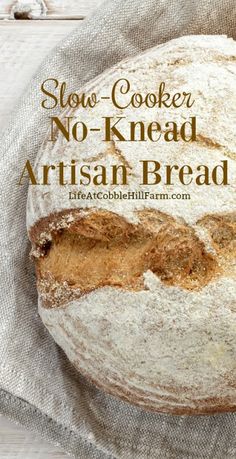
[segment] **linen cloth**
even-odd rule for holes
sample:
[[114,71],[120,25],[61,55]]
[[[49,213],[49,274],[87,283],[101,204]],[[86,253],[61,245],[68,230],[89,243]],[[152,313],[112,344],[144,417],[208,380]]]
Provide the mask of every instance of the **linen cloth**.
[[157,459],[171,458],[190,459],[223,459],[236,458],[236,413],[211,416],[200,416],[180,417],[146,412],[107,395],[89,383],[73,369],[63,353],[54,342],[43,325],[37,313],[37,296],[33,266],[29,259],[30,246],[26,232],[25,217],[27,185],[17,186],[19,175],[27,159],[33,161],[48,128],[48,119],[40,105],[42,97],[39,87],[45,78],[54,77],[68,82],[68,91],[77,91],[84,83],[125,57],[137,54],[145,49],[179,36],[191,34],[225,34],[236,39],[236,0],[129,0],[114,0],[107,2],[56,48],[41,66],[21,100],[9,126],[1,140],[0,172],[1,194],[1,233],[0,237],[1,253],[1,276],[0,367],[0,411],[12,419],[33,430],[58,445],[79,459]]

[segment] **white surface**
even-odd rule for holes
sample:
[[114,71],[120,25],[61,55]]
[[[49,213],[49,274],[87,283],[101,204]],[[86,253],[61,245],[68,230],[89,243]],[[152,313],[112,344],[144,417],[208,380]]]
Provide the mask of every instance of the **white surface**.
[[[50,20],[52,21],[0,21],[0,130],[4,129],[20,95],[23,91],[45,56],[55,45],[75,28],[80,25],[80,21],[71,20],[67,21],[59,20],[61,21]],[[51,445],[44,441],[38,436],[16,425],[0,415],[0,459],[65,459],[69,457],[58,448]],[[86,14],[101,3],[101,1],[92,0],[80,1],[70,2],[79,5],[77,13]],[[0,0],[0,14],[3,6],[7,8],[13,1]],[[55,4],[60,2],[52,1],[49,4]],[[67,0],[66,4],[70,4]]]
[[[75,17],[86,16],[92,12],[95,8],[101,4],[105,0],[44,0],[44,3],[47,9],[47,16],[51,18],[60,17]],[[36,3],[36,0],[0,0],[0,17],[9,17],[10,14],[13,7],[17,2],[23,4],[23,3],[32,4]]]
[[50,52],[52,48],[75,28],[80,26],[82,21],[78,20],[38,21],[20,21],[0,21],[0,131],[5,127],[9,120],[9,117],[16,104],[19,97],[22,93],[45,56]]
[[16,425],[15,425],[4,417],[0,415],[0,459],[5,459],[68,459],[68,456],[58,448],[51,445],[44,441],[39,437],[24,429]]

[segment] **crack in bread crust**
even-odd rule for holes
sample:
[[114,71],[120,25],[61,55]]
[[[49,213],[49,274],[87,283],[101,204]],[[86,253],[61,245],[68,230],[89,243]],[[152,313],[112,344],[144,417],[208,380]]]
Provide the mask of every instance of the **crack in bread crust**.
[[228,157],[233,160],[235,160],[236,158],[236,152],[230,151],[226,146],[222,145],[214,140],[205,136],[201,134],[198,134],[196,140],[198,142],[206,146],[211,148],[220,150],[224,155],[224,156]]
[[[130,82],[130,92],[123,96],[118,89],[118,107],[98,104],[91,114],[82,107],[66,109],[63,116],[75,116],[89,124],[95,120],[100,130],[95,141],[88,136],[86,142],[69,143],[59,135],[54,143],[45,141],[37,156],[35,170],[59,158],[69,165],[73,156],[79,166],[88,161],[92,170],[98,162],[109,166],[118,161],[127,167],[127,186],[100,185],[99,191],[156,191],[161,195],[168,190],[162,179],[156,186],[140,184],[140,161],[154,159],[164,165],[186,162],[194,170],[200,163],[212,170],[224,160],[227,164],[228,185],[198,186],[193,180],[187,187],[181,183],[168,189],[185,193],[188,187],[191,200],[157,199],[144,200],[96,199],[68,199],[67,187],[59,186],[53,175],[49,187],[32,186],[29,191],[27,211],[27,226],[33,246],[32,254],[36,262],[39,296],[39,314],[54,339],[78,371],[107,392],[148,410],[167,412],[171,414],[202,414],[236,410],[236,374],[235,357],[236,353],[235,252],[235,196],[235,134],[235,108],[236,46],[234,40],[215,36],[181,37],[180,38],[123,61],[85,85],[80,91],[90,95],[94,90],[99,98],[112,89],[114,79],[127,78]],[[195,115],[197,119],[196,143],[166,142],[162,135],[159,142],[119,142],[116,134],[109,143],[104,144],[104,117],[112,117],[112,124],[124,114],[119,102],[129,103],[132,93],[144,95],[159,90],[161,81],[166,83],[166,90],[172,102],[172,95],[190,90],[195,102],[193,108],[186,111],[184,104],[178,108],[161,103],[152,111],[144,104],[137,110],[131,105],[126,108],[126,122],[121,121],[119,126],[125,139],[130,137],[130,121],[141,121],[147,126],[155,113],[164,133],[167,121],[172,119],[179,123]],[[88,192],[87,184],[72,186],[71,191]],[[89,192],[98,192],[97,185],[91,182]]]
[[55,307],[101,287],[110,286],[132,291],[138,291],[145,290],[144,273],[150,270],[160,278],[166,285],[177,286],[189,290],[199,290],[221,275],[222,271],[227,269],[230,276],[235,276],[232,262],[236,233],[235,214],[206,216],[196,224],[202,226],[207,230],[216,254],[209,253],[193,228],[189,226],[181,219],[176,219],[164,213],[150,209],[137,212],[139,224],[131,224],[122,217],[109,211],[99,210],[90,211],[85,215],[77,213],[69,223],[60,229],[60,223],[57,229],[51,232],[51,242],[41,244],[41,256],[36,261],[38,287],[46,307]]

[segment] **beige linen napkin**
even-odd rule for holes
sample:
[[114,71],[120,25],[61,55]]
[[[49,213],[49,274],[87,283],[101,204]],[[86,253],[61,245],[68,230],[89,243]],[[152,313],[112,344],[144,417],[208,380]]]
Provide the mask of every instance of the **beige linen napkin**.
[[215,459],[236,458],[236,413],[206,417],[180,417],[148,413],[107,395],[90,384],[75,371],[44,328],[37,313],[37,296],[33,266],[29,260],[30,245],[26,234],[25,217],[27,186],[16,186],[20,172],[27,158],[33,161],[48,127],[48,120],[40,106],[41,98],[39,87],[42,81],[50,76],[69,82],[68,91],[77,90],[87,81],[123,58],[136,54],[145,49],[178,36],[189,34],[224,34],[236,38],[236,0],[142,0],[116,0],[106,2],[97,12],[53,51],[40,68],[19,105],[18,109],[1,141],[0,171],[1,195],[0,243],[1,247],[0,283],[1,297],[0,345],[0,411],[14,420],[32,429],[63,448],[77,458],[86,459],[142,459],[146,458]]

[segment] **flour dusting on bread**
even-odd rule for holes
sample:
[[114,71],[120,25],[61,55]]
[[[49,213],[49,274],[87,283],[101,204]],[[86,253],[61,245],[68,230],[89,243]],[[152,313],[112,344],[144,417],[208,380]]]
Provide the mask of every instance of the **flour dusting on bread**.
[[[128,200],[96,199],[88,200],[68,199],[69,190],[76,194],[78,187],[70,185],[60,186],[52,174],[50,186],[30,186],[28,199],[27,224],[36,268],[39,297],[39,312],[46,327],[77,369],[97,385],[112,394],[146,409],[178,414],[201,414],[236,410],[236,197],[235,193],[236,157],[235,123],[236,119],[236,42],[223,36],[189,36],[170,41],[120,63],[83,87],[81,92],[90,93],[93,89],[99,97],[106,95],[116,79],[127,78],[133,90],[140,93],[154,92],[160,82],[165,81],[170,92],[190,91],[196,102],[188,110],[174,107],[149,110],[143,106],[136,110],[130,107],[125,110],[126,121],[157,119],[162,127],[169,118],[184,122],[193,115],[197,120],[197,136],[195,142],[121,142],[114,136],[111,142],[105,143],[102,136],[103,116],[121,117],[125,113],[108,101],[90,110],[72,109],[66,114],[90,123],[96,120],[96,127],[102,130],[83,142],[64,142],[59,136],[54,143],[45,141],[38,154],[35,166],[39,171],[41,164],[52,164],[59,159],[69,164],[73,158],[80,166],[85,162],[96,168],[97,164],[111,167],[117,160],[127,168],[129,179],[127,185],[99,185],[99,191],[153,192],[153,185],[143,185],[138,182],[140,162],[145,159],[160,161],[161,165],[188,163],[195,171],[202,163],[211,169],[227,160],[228,170],[228,185],[198,185],[194,180],[187,186],[179,182],[166,186],[163,179],[157,186],[159,194],[190,194],[192,199],[132,199]],[[97,192],[97,186],[91,182],[89,192]],[[78,188],[85,194],[88,190],[84,184]],[[129,135],[124,125],[123,133]]]

